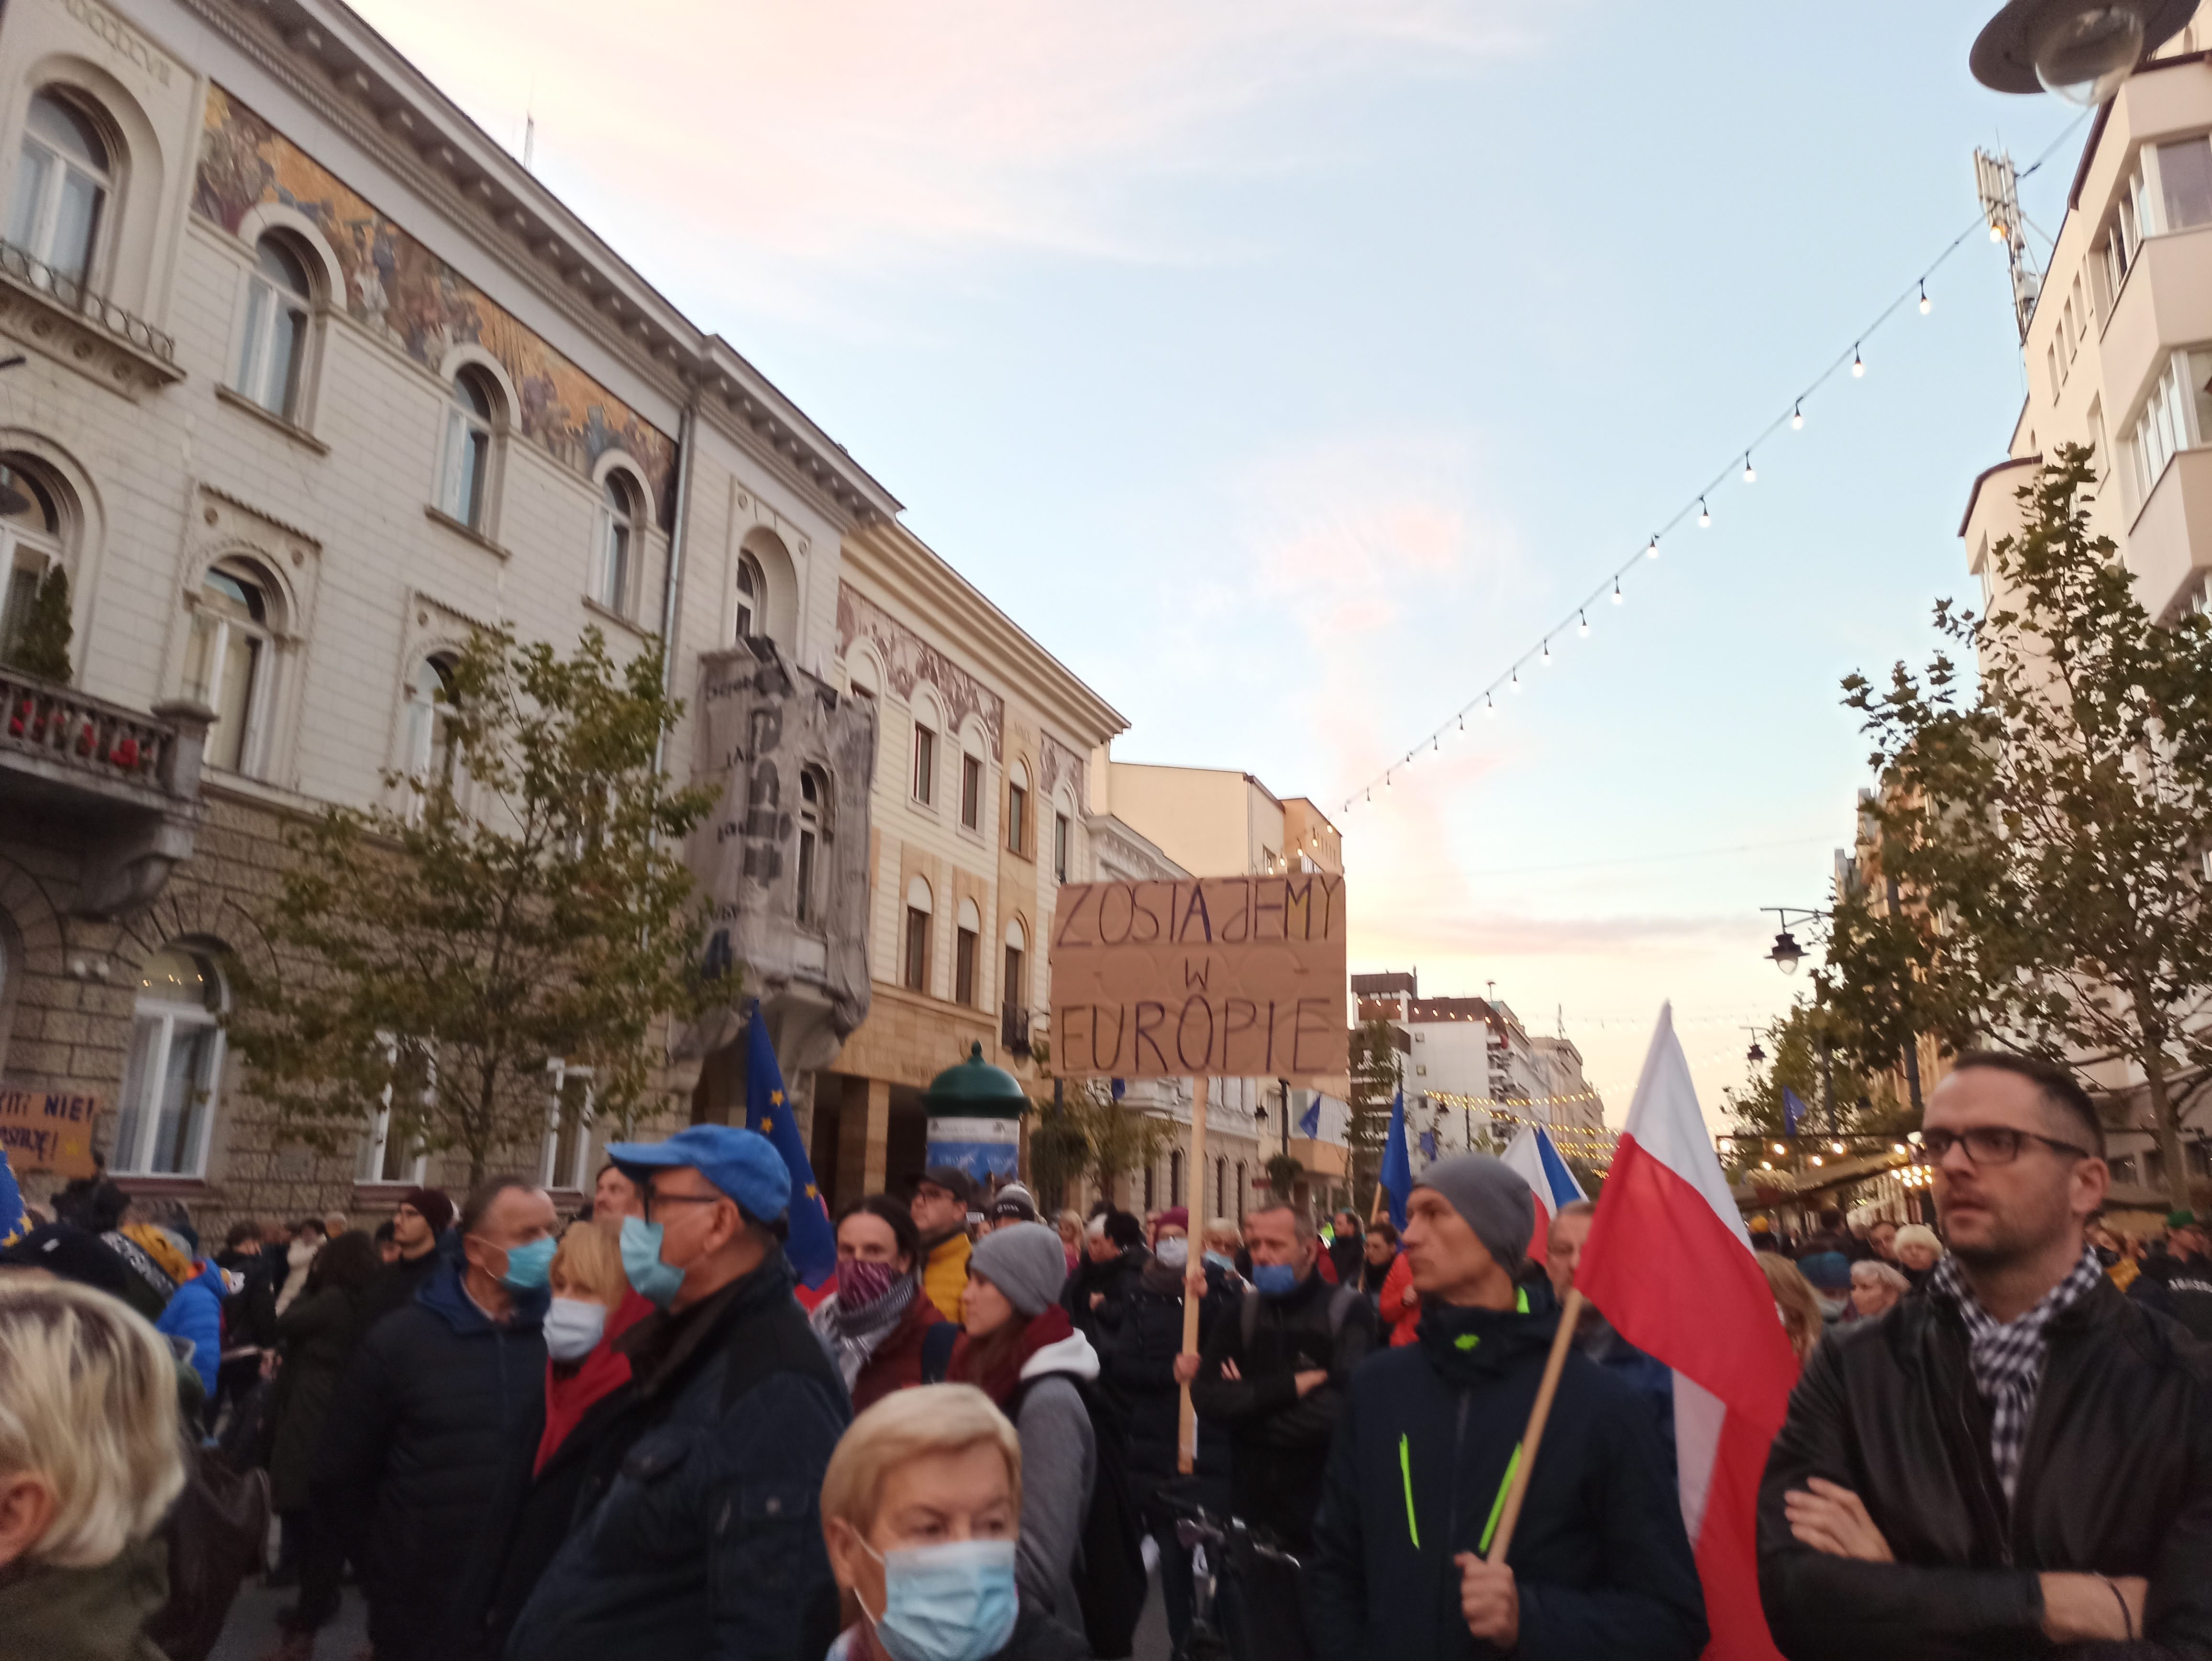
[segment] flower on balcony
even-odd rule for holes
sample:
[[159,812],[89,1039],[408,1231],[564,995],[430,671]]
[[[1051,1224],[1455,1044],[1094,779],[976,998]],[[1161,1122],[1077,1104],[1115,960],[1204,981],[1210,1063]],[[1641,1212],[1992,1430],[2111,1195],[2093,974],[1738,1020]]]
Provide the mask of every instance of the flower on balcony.
[[117,766],[127,770],[134,770],[139,765],[140,753],[138,743],[134,737],[125,736],[113,745],[108,758]]

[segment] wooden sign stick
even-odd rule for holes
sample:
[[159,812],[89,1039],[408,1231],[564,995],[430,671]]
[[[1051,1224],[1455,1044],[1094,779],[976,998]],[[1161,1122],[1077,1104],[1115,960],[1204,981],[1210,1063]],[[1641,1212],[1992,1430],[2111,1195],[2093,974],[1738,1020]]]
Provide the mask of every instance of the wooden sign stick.
[[1519,1451],[1519,1455],[1505,1497],[1487,1562],[1494,1566],[1505,1562],[1546,1424],[1583,1303],[1579,1289],[1571,1288],[1561,1310],[1559,1323]]
[[[1206,1122],[1210,1080],[1203,1074],[1194,1078],[1190,1170],[1192,1173],[1191,1196],[1197,1196],[1207,1191],[1205,1187]],[[1190,1388],[1186,1383],[1179,1390],[1178,1469],[1183,1475],[1193,1473],[1196,1448],[1196,1422]],[[1200,1300],[1192,1296],[1185,1287],[1182,1354],[1197,1355]],[[1206,1218],[1203,1205],[1188,1207],[1188,1218],[1199,1220],[1194,1226],[1187,1226],[1187,1233],[1194,1245],[1202,1239]],[[1194,1252],[1187,1256],[1186,1276],[1202,1261]]]

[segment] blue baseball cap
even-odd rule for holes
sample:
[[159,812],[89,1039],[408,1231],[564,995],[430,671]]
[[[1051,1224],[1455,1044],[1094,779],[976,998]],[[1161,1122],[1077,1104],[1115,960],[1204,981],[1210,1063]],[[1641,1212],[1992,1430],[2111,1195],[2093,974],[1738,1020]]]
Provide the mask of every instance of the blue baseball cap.
[[605,1147],[606,1157],[635,1180],[658,1170],[692,1167],[753,1218],[771,1223],[785,1213],[790,1201],[791,1178],[783,1159],[766,1137],[756,1132],[725,1124],[693,1125],[659,1142],[617,1142]]

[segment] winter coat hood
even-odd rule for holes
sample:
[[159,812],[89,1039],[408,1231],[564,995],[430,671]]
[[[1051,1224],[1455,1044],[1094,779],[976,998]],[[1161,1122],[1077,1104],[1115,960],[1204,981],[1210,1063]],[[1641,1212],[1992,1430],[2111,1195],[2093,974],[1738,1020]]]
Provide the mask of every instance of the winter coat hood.
[[1024,1382],[1060,1373],[1086,1383],[1097,1378],[1101,1369],[1097,1354],[1087,1338],[1079,1331],[1040,1348],[1022,1365],[1018,1377]]

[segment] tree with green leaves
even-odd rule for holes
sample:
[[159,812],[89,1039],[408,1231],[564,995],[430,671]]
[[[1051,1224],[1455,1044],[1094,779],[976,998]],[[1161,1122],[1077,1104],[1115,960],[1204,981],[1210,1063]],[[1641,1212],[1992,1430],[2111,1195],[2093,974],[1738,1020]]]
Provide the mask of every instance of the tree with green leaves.
[[66,573],[58,562],[49,566],[33,591],[5,654],[5,662],[26,675],[59,684],[68,684],[74,678],[70,650],[73,637],[69,583]]
[[[1761,1032],[1767,1053],[1742,1086],[1724,1088],[1722,1104],[1739,1133],[1772,1141],[1787,1135],[1785,1088],[1804,1104],[1809,1118],[1801,1121],[1800,1135],[1900,1135],[1913,1127],[1911,1113],[1885,1085],[1881,1070],[1856,1066],[1847,1023],[1817,999],[1800,999]],[[1729,1171],[1733,1181],[1759,1164],[1760,1157],[1746,1148]],[[1827,1110],[1827,1085],[1832,1078],[1833,1119]]]
[[236,962],[228,1030],[283,1139],[342,1152],[388,1106],[390,1137],[410,1151],[465,1154],[472,1184],[503,1158],[534,1165],[549,1125],[555,1064],[589,1074],[592,1116],[626,1133],[655,1100],[649,1038],[658,1020],[693,1019],[737,995],[735,976],[710,978],[701,964],[704,917],[681,855],[686,835],[713,807],[714,791],[672,788],[656,769],[657,751],[682,713],[664,691],[659,644],[619,663],[592,629],[568,657],[503,630],[478,632],[454,663],[434,715],[442,725],[441,761],[425,776],[386,775],[393,805],[331,808],[290,837],[291,857],[260,917],[274,963]]
[[1067,1184],[1088,1180],[1102,1196],[1111,1196],[1120,1179],[1152,1166],[1179,1140],[1175,1123],[1133,1110],[1114,1100],[1107,1085],[1100,1080],[1066,1082],[1060,1104],[1043,1107],[1029,1145],[1032,1174],[1042,1186],[1064,1196]]
[[1984,616],[1938,603],[1936,628],[1979,666],[1978,691],[1942,652],[1919,674],[1897,664],[1886,690],[1856,674],[1844,682],[1846,705],[1862,714],[1885,788],[1869,809],[1881,826],[1884,871],[1925,906],[1935,932],[1933,956],[1953,1029],[2073,1065],[2094,1088],[2115,1062],[2140,1077],[2172,1202],[2189,1203],[2179,1110],[2212,1070],[2212,934],[2204,909],[2204,851],[2212,845],[2212,621],[2189,611],[2165,624],[2147,613],[2112,539],[2089,532],[2096,477],[2087,449],[2064,445],[2021,492],[2025,527],[1990,551],[1992,599]]

